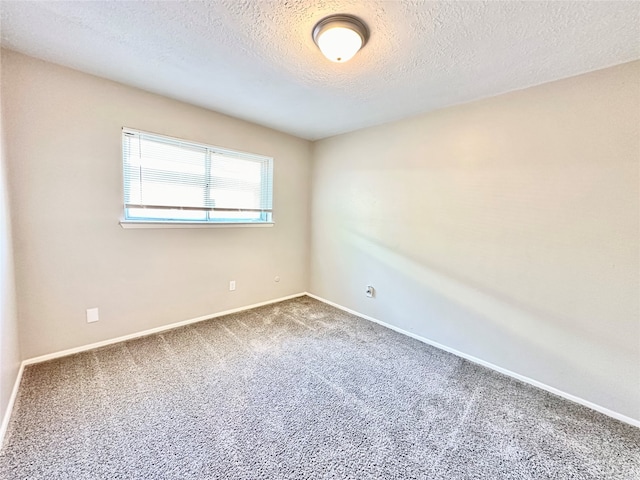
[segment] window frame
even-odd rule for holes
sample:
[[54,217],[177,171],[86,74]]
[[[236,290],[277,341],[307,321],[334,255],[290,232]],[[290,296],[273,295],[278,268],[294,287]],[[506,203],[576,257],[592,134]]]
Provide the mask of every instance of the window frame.
[[[136,208],[139,204],[126,203],[126,197],[127,185],[131,180],[125,172],[126,168],[125,153],[125,140],[127,136],[140,135],[158,138],[160,140],[166,140],[167,144],[173,143],[205,151],[205,180],[211,175],[213,156],[217,154],[241,159],[258,161],[269,170],[261,175],[261,185],[266,177],[271,189],[268,193],[273,203],[273,190],[274,162],[273,157],[226,148],[132,128],[122,127],[121,141],[122,151],[121,163],[122,171],[122,214],[119,222],[122,228],[214,228],[245,227],[270,227],[274,225],[273,214],[273,207],[260,210],[260,219],[231,219],[220,217],[216,218],[211,216],[217,211],[251,211],[251,209],[231,209],[207,207],[186,207],[156,206],[156,211],[165,208],[175,210],[196,210],[205,214],[205,220],[188,219],[184,220],[168,218],[147,217],[133,216],[129,215],[129,209]],[[203,195],[208,195],[208,184],[205,182]],[[153,208],[153,205],[141,205],[137,208]]]

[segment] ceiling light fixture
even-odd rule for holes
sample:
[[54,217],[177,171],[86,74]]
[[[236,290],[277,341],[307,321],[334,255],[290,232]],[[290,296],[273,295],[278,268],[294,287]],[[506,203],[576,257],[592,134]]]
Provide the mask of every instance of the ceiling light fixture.
[[334,62],[343,63],[350,59],[366,44],[369,37],[369,32],[367,26],[358,18],[351,15],[339,14],[329,16],[323,19],[315,25],[312,35],[314,41],[326,58]]

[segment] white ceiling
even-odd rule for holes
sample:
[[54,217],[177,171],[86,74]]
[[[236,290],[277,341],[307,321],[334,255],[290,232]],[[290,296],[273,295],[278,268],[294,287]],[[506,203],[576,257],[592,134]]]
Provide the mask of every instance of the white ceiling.
[[[127,1],[59,1],[37,2],[1,0],[1,45],[13,50],[267,126],[312,140],[590,71],[640,58],[640,2],[516,2],[436,2],[413,0],[299,0]],[[371,29],[371,39],[364,49],[347,64],[334,64],[323,58],[311,38],[311,30],[317,21],[331,13],[350,13],[361,17]]]

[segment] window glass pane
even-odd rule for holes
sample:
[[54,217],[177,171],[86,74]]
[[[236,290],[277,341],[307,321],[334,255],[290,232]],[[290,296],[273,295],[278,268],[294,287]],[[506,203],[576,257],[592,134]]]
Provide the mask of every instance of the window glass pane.
[[141,208],[128,208],[127,218],[134,219],[132,218],[144,219],[167,220],[192,221],[204,221],[208,219],[205,211],[163,209]]
[[203,207],[203,192],[202,188],[196,185],[188,185],[174,184],[162,182],[143,182],[142,191],[142,204],[147,205],[170,206]]
[[187,173],[204,174],[204,165],[206,153],[206,149],[196,149],[189,147],[174,145],[162,142],[148,140],[143,138],[140,142],[140,154],[139,158],[133,160],[132,164],[150,168],[178,173]]
[[260,208],[259,199],[259,192],[246,191],[218,189],[210,189],[210,195],[213,205],[217,208],[258,209]]
[[261,162],[252,160],[245,160],[231,156],[212,154],[213,173],[214,172],[219,181],[233,183],[232,180],[241,181],[241,183],[248,182],[255,184],[259,184],[261,180]]
[[216,208],[239,208],[256,209],[265,208],[261,201],[262,179],[262,162],[249,160],[244,160],[232,157],[215,154],[212,158],[212,164],[210,182],[211,188],[209,194]]
[[[211,219],[218,219],[227,221],[232,220],[239,221],[237,220],[256,221],[261,220],[262,215],[261,212],[220,212],[216,211],[210,213]],[[267,219],[263,221],[268,221]]]

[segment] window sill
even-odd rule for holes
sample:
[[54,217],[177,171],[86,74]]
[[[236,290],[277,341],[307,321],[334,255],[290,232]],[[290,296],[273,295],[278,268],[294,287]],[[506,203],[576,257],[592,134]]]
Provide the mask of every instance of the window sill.
[[167,228],[171,229],[192,228],[225,228],[248,227],[273,227],[275,222],[245,222],[212,223],[198,222],[160,222],[148,221],[126,220],[121,220],[119,223],[122,228],[127,229],[160,229]]

